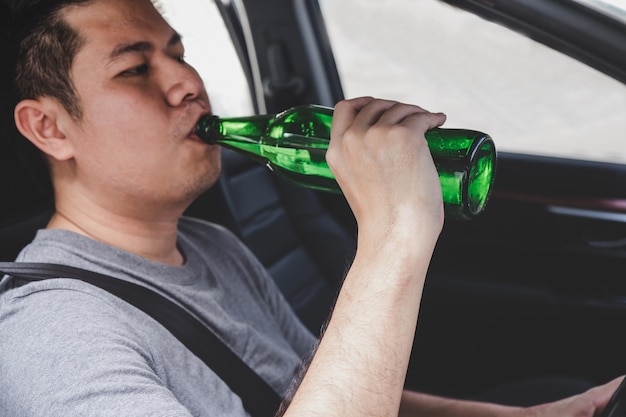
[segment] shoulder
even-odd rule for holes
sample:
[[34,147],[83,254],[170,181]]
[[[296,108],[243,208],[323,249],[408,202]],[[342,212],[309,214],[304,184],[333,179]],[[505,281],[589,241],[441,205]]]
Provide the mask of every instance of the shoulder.
[[0,415],[48,416],[115,415],[186,416],[190,415],[163,383],[157,369],[150,341],[155,342],[156,338],[148,339],[142,334],[144,330],[136,321],[95,289],[84,288],[89,285],[56,278],[48,282],[29,284],[6,293],[0,299],[0,366],[3,388],[0,392]]
[[126,310],[130,307],[113,295],[101,289],[75,279],[64,279],[60,278],[27,283],[8,290],[0,295],[0,333],[9,336],[1,342],[23,343],[27,342],[47,344],[58,338],[60,343],[68,338],[75,339],[95,330],[100,332],[113,329],[123,330],[128,324],[121,313],[127,314]]
[[0,295],[0,343],[0,366],[6,365],[5,361],[22,361],[39,354],[44,354],[48,357],[74,352],[78,355],[82,352],[87,358],[106,344],[110,347],[116,343],[125,344],[149,362],[151,355],[150,345],[143,329],[138,330],[136,325],[148,322],[148,316],[104,290],[74,279],[51,279],[43,281],[28,283],[9,290]]

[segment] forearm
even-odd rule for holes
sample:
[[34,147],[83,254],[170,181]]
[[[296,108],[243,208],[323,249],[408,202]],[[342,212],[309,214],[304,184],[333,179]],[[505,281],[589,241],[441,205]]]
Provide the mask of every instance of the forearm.
[[413,342],[424,281],[433,250],[443,224],[443,207],[440,183],[423,132],[444,123],[445,115],[428,113],[419,107],[365,97],[338,103],[333,116],[332,137],[326,158],[355,216],[359,232],[355,259],[345,279],[330,320],[310,365],[285,414],[289,416],[330,416],[335,417],[390,416],[398,414],[411,349]]
[[420,416],[437,417],[520,417],[527,416],[529,410],[516,407],[503,406],[495,404],[451,399],[409,391],[405,391],[402,396],[399,417],[416,417]]
[[330,415],[334,416],[397,415],[411,349],[424,279],[433,247],[418,248],[403,241],[394,242],[392,237],[383,244],[360,249],[351,269],[346,278],[332,315],[315,355],[285,415]]

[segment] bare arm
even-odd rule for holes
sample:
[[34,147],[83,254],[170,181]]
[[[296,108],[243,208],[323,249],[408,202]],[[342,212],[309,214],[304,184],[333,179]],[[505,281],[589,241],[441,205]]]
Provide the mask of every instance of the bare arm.
[[401,417],[414,417],[423,415],[431,417],[513,417],[531,416],[534,414],[524,414],[525,410],[518,407],[511,407],[486,403],[451,399],[419,393],[409,391],[405,391],[402,398],[402,403],[399,415]]
[[579,395],[551,403],[528,408],[512,407],[442,398],[403,390],[410,352],[413,342],[424,281],[432,253],[443,224],[443,212],[440,183],[424,138],[425,131],[443,123],[446,116],[426,112],[418,107],[367,98],[360,98],[339,103],[335,110],[331,143],[327,159],[356,217],[359,229],[357,254],[342,288],[329,323],[305,375],[284,416],[362,416],[503,417],[592,417],[605,406],[622,379],[617,379]]
[[357,254],[342,288],[329,323],[306,373],[285,414],[297,416],[386,416],[397,415],[414,335],[424,279],[436,241],[443,225],[443,209],[439,181],[424,138],[424,131],[443,123],[445,116],[426,112],[418,107],[365,98],[339,103],[335,111],[331,144],[327,159],[356,217],[359,229]]
[[368,98],[360,98],[339,103],[335,110],[331,143],[327,159],[355,215],[359,227],[358,248],[354,262],[346,277],[331,318],[314,356],[284,416],[403,416],[457,417],[591,417],[604,407],[619,383],[620,378],[576,396],[552,403],[529,408],[522,408],[442,398],[403,390],[410,352],[413,342],[424,281],[432,253],[443,224],[443,211],[440,185],[424,136],[424,131],[444,123],[445,116],[424,111],[418,107]]
[[399,417],[407,417],[427,416],[432,417],[593,417],[599,415],[599,412],[605,408],[611,396],[617,388],[624,377],[619,377],[605,384],[594,387],[583,393],[554,402],[527,408],[514,407],[478,402],[449,399],[407,391],[403,393]]

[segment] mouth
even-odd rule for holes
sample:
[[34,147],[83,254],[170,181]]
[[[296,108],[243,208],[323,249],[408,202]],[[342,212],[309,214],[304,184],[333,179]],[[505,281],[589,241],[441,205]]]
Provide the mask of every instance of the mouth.
[[200,137],[195,133],[195,129],[188,134],[187,138],[193,141],[196,141],[201,143],[205,143],[206,142],[202,141]]
[[197,127],[200,121],[204,116],[211,115],[210,111],[205,113],[201,114],[199,118],[197,119],[195,124],[193,126],[189,132],[187,136],[189,139],[203,143],[209,145],[209,144],[204,141],[200,138],[196,132]]

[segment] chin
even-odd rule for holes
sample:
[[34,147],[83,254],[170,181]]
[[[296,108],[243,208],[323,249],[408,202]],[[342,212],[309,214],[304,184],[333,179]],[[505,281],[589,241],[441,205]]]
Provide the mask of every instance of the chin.
[[210,169],[195,177],[181,187],[184,191],[186,197],[192,200],[194,200],[214,185],[217,181],[220,175],[220,165],[219,163],[215,165],[209,165]]

